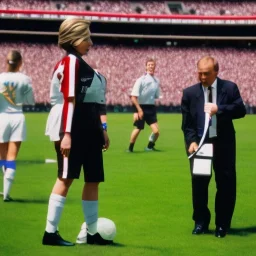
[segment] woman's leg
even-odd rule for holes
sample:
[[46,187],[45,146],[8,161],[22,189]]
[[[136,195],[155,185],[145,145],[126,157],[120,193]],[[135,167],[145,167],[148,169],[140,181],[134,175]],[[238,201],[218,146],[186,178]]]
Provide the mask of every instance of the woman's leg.
[[4,142],[6,143],[0,143],[0,168],[3,168],[4,171],[4,166],[6,159],[8,147],[8,142]]
[[21,141],[17,141],[19,142],[9,142],[7,148],[6,152],[6,156],[4,176],[4,186],[3,197],[4,201],[10,201],[11,199],[9,196],[13,181],[14,181],[14,179],[16,171],[16,159],[21,145]]
[[98,210],[98,190],[99,182],[86,182],[84,185],[82,196],[82,204],[84,215],[88,229],[88,234],[89,232],[92,236],[93,235],[98,232],[97,231]]
[[63,209],[65,204],[66,198],[69,188],[71,185],[73,181],[73,179],[67,179],[57,178],[56,182],[54,186],[51,194],[49,200],[47,218],[47,220],[45,232],[42,243],[45,245],[55,245],[70,246],[74,245],[73,243],[66,241],[60,237],[60,236],[57,231]]

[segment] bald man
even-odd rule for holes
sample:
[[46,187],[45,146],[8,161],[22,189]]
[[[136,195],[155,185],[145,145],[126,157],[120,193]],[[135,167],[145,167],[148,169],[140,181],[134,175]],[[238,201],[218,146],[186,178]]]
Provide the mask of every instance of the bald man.
[[[182,113],[182,128],[184,136],[187,154],[189,155],[197,150],[200,141],[204,132],[205,113],[209,113],[211,119],[206,136],[205,143],[213,143],[213,157],[212,161],[215,174],[216,188],[217,188],[215,200],[215,236],[220,238],[225,237],[230,227],[236,199],[236,149],[235,132],[232,120],[244,117],[246,113],[246,110],[237,85],[231,81],[223,80],[218,77],[219,65],[216,59],[210,56],[205,56],[198,61],[197,66],[198,77],[200,82],[185,89],[183,93],[181,105]],[[192,180],[193,218],[195,225],[192,234],[197,235],[207,233],[210,222],[211,216],[208,206],[208,188],[211,176],[194,175],[192,172],[193,160],[191,158],[190,165]]]

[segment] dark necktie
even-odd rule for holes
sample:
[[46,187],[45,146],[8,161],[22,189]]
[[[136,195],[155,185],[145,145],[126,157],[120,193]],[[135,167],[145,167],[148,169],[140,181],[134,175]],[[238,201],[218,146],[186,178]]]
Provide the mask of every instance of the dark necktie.
[[209,103],[212,103],[212,88],[210,85],[208,88],[209,91],[208,100]]

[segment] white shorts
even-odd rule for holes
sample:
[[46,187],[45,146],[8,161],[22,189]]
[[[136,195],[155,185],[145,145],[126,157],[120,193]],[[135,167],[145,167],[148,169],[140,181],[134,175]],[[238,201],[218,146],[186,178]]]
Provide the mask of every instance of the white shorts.
[[9,142],[13,142],[24,141],[26,138],[26,130],[25,117],[23,113],[0,113],[0,143]]

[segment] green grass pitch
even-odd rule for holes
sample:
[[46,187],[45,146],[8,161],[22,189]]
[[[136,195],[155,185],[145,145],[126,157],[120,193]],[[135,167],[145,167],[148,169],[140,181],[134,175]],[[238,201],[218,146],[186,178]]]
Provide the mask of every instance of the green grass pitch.
[[[151,256],[156,255],[186,255],[190,256],[211,255],[215,256],[256,255],[256,185],[256,162],[255,158],[256,138],[255,134],[256,120],[256,115],[248,115],[243,119],[234,121],[237,134],[237,202],[232,224],[232,231],[225,239],[217,239],[214,235],[214,208],[215,184],[213,176],[209,190],[209,205],[212,215],[210,227],[211,233],[206,235],[198,236],[191,236],[193,225],[191,217],[192,213],[190,172],[184,149],[183,136],[180,128],[181,124],[181,114],[158,114],[161,135],[156,145],[158,152],[144,152],[150,131],[148,126],[141,134],[135,146],[134,153],[126,153],[132,128],[132,114],[108,114],[108,120],[109,134],[111,142],[110,149],[104,153],[105,171],[105,182],[100,185],[99,216],[112,219],[117,227],[117,235],[115,239],[116,245],[103,247],[86,245],[78,245],[68,248],[60,247],[42,246],[41,241],[45,226],[48,200],[51,190],[56,178],[56,163],[50,164],[43,163],[46,158],[55,159],[55,153],[52,144],[44,134],[47,113],[35,114],[26,114],[28,134],[27,142],[23,142],[17,162],[17,172],[11,195],[17,201],[9,203],[0,202],[0,256],[48,256],[59,255],[63,256],[106,255],[134,256],[141,255]],[[69,192],[59,227],[61,235],[68,240],[75,241],[83,220],[81,204],[81,193],[83,182],[82,178],[74,182]]]

